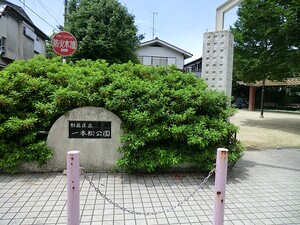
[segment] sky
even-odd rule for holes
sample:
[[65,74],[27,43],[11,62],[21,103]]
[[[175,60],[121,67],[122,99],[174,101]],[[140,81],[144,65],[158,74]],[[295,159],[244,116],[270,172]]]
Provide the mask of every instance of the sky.
[[[153,34],[153,17],[154,19],[154,36],[175,46],[193,54],[193,57],[185,61],[188,62],[194,60],[202,56],[203,40],[203,34],[206,32],[211,32],[215,30],[215,26],[216,8],[224,3],[227,0],[119,0],[120,3],[126,7],[129,13],[135,16],[135,24],[138,28],[138,33],[146,35],[144,41],[152,40]],[[40,28],[46,34],[51,35],[58,25],[63,25],[64,19],[64,0],[10,0],[10,2],[25,8],[26,12],[36,26]],[[224,29],[229,29],[237,19],[237,6],[225,14]]]

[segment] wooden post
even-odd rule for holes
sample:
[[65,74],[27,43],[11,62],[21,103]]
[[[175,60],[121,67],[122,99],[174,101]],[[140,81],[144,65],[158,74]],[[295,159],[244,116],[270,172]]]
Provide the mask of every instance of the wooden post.
[[67,153],[67,217],[68,221],[67,224],[70,225],[79,225],[80,197],[79,199],[80,191],[80,174],[79,155],[79,151],[70,151],[68,152]]
[[216,169],[215,182],[214,199],[213,220],[213,225],[223,225],[224,219],[225,199],[225,195],[227,176],[228,153],[228,150],[224,148],[218,148],[217,150]]

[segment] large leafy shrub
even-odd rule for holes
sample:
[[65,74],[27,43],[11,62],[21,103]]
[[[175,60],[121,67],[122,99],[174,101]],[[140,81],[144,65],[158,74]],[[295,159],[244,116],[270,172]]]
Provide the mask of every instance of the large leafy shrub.
[[227,120],[234,113],[234,109],[228,104],[229,100],[225,94],[207,89],[205,83],[191,74],[185,74],[171,67],[149,67],[134,63],[108,65],[105,61],[95,61],[83,60],[69,64],[62,64],[58,58],[49,60],[40,56],[26,61],[16,61],[0,73],[0,167],[13,172],[21,162],[30,162],[34,161],[41,165],[52,155],[52,151],[46,145],[44,136],[37,134],[38,130],[49,130],[56,119],[69,110],[79,107],[88,106],[103,107],[117,114],[123,122],[122,127],[124,134],[121,138],[124,146],[118,150],[125,155],[117,164],[128,171],[140,170],[153,171],[157,169],[182,163],[191,162],[196,164],[201,169],[205,170],[211,168],[215,160],[216,148],[225,147],[230,150],[229,160],[232,161],[237,159],[241,150],[238,144],[232,137],[238,128]]

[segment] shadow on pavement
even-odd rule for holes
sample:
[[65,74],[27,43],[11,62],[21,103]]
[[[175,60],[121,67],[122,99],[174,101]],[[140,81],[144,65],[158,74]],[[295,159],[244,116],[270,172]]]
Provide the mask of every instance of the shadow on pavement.
[[294,134],[296,133],[300,133],[300,116],[299,119],[295,118],[267,118],[256,120],[258,119],[247,119],[241,122],[242,127],[243,126],[254,127],[258,127],[268,129],[275,129],[280,130],[285,132]]
[[276,169],[280,169],[284,170],[300,172],[300,169],[281,165],[270,164],[260,163],[255,162],[255,161],[243,159],[244,158],[240,158],[236,165],[229,171],[228,172],[228,183],[240,183],[240,180],[247,180],[249,177],[249,168],[252,168],[257,166],[264,167],[272,168]]
[[240,158],[236,165],[229,171],[228,172],[227,179],[227,183],[230,184],[240,183],[239,179],[240,180],[247,180],[249,176],[248,170],[247,168],[256,166],[255,165],[255,163],[251,161],[245,160],[242,158]]

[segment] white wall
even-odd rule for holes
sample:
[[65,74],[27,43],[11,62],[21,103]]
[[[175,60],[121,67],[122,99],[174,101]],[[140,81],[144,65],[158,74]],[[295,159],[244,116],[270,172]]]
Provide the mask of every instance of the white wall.
[[6,27],[6,17],[2,15],[2,17],[0,19],[0,37],[6,37],[6,35],[7,31],[5,30],[7,30]]
[[20,40],[19,36],[20,38],[19,32],[22,26],[21,27],[19,22],[18,22],[13,18],[7,15],[5,17],[6,23],[5,21],[6,29],[6,52],[5,57],[11,59],[21,59],[21,57],[23,54],[23,48],[18,47],[21,45],[22,47],[23,43],[22,40]]

